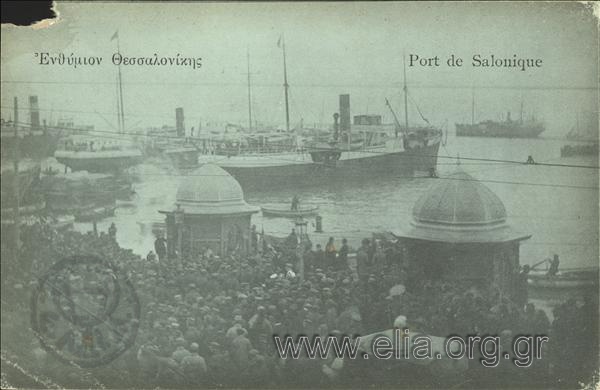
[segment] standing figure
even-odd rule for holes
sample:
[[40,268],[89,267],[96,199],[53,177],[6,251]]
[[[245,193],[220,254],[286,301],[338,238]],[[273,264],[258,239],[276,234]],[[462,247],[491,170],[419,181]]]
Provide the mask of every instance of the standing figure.
[[517,280],[516,292],[515,297],[516,304],[522,309],[528,300],[528,281],[530,269],[530,265],[524,265],[521,272],[519,274]]
[[300,202],[299,197],[296,195],[294,195],[292,199],[291,205],[291,209],[292,211],[296,211],[298,210],[298,206]]
[[357,262],[356,269],[356,273],[361,284],[366,284],[366,281],[370,272],[369,262],[368,255],[370,244],[369,240],[365,238],[361,241],[361,246],[357,252],[356,258]]
[[109,236],[114,240],[116,240],[116,236],[117,230],[115,223],[113,221],[110,226],[108,230]]
[[256,225],[252,225],[250,234],[250,238],[252,253],[257,253],[258,249],[258,234],[256,230]]
[[340,269],[344,269],[348,267],[348,264],[347,260],[349,249],[346,238],[342,238],[342,245],[338,254],[337,263],[337,268]]
[[556,254],[554,254],[553,258],[550,262],[550,266],[547,273],[548,276],[556,276],[559,270],[560,260],[559,261],[559,256]]
[[333,266],[335,262],[336,258],[337,250],[336,250],[333,237],[330,237],[325,247],[325,252],[326,262],[328,266]]
[[161,236],[159,236],[155,241],[154,245],[156,254],[157,254],[159,262],[163,262],[166,258],[167,252],[166,240]]
[[286,239],[286,247],[291,251],[295,251],[297,248],[299,240],[294,228],[292,228],[291,232]]

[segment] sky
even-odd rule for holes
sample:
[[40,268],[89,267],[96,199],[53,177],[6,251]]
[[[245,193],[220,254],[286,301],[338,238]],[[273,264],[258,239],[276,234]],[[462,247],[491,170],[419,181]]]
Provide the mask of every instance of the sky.
[[[338,94],[350,93],[352,114],[382,114],[387,121],[392,120],[384,99],[389,98],[397,112],[402,115],[403,56],[440,57],[441,67],[407,67],[407,81],[412,98],[425,116],[435,123],[470,121],[472,96],[476,99],[476,119],[496,119],[507,111],[517,111],[522,101],[526,112],[550,123],[548,135],[564,135],[573,124],[578,111],[598,111],[598,23],[589,7],[574,2],[426,3],[359,3],[90,3],[58,2],[59,21],[50,27],[36,30],[25,27],[3,26],[1,42],[2,118],[10,118],[13,96],[17,96],[25,108],[27,95],[38,94],[44,118],[69,117],[82,124],[93,124],[97,127],[116,127],[116,68],[109,60],[116,51],[116,41],[109,38],[118,30],[121,54],[128,56],[176,56],[202,58],[202,68],[135,66],[121,67],[127,128],[173,125],[175,107],[184,107],[188,127],[201,122],[248,123],[247,82],[247,53],[250,57],[253,114],[256,121],[280,126],[284,125],[283,54],[277,43],[281,36],[285,40],[292,124],[331,123],[331,115],[338,110]],[[542,68],[525,70],[471,67],[473,54],[542,59]],[[40,66],[34,52],[83,56],[103,56],[101,67]],[[452,54],[464,58],[463,68],[450,68],[443,63]],[[408,113],[412,123],[420,119],[413,103]]]

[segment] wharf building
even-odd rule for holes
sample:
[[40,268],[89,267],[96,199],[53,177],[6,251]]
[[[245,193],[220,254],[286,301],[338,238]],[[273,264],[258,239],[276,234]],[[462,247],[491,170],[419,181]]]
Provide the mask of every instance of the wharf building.
[[400,235],[400,243],[404,249],[404,260],[408,266],[416,268],[416,274],[425,280],[438,281],[462,281],[466,288],[474,287],[484,290],[490,287],[504,297],[515,299],[515,288],[520,268],[519,248],[521,242],[532,236],[516,232],[507,222],[507,214],[503,203],[490,189],[463,171],[459,170],[448,177],[435,179],[435,183],[415,203],[410,227]]
[[179,253],[185,258],[194,258],[209,248],[216,256],[224,256],[230,253],[248,253],[250,248],[251,215],[259,211],[259,207],[249,205],[244,199],[243,191],[238,181],[223,169],[213,164],[206,164],[197,169],[184,179],[177,190],[175,207],[168,211],[158,211],[166,216],[166,232],[167,246],[170,257]]

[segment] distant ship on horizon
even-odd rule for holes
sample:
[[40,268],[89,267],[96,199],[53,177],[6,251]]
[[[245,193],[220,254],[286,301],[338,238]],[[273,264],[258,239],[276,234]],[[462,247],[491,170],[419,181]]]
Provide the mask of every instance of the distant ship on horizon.
[[561,157],[586,156],[598,156],[599,148],[599,135],[598,112],[587,113],[583,112],[577,114],[575,126],[570,130],[566,137],[566,139],[574,142],[561,146]]
[[576,114],[576,124],[571,129],[567,135],[566,138],[571,141],[579,141],[594,142],[598,143],[599,139],[599,133],[598,112],[582,112]]
[[474,100],[473,98],[472,109],[472,118],[470,124],[455,124],[456,132],[456,136],[475,137],[488,137],[511,138],[535,138],[545,131],[545,127],[543,123],[536,120],[533,116],[529,119],[525,119],[523,113],[523,102],[521,105],[520,116],[518,120],[512,120],[510,110],[503,121],[486,120],[475,123],[475,117]]

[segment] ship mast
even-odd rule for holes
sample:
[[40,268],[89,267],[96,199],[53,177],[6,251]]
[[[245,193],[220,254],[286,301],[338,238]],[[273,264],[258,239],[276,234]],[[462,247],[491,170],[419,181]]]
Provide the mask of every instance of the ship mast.
[[249,130],[252,130],[252,118],[251,97],[251,82],[250,63],[250,59],[249,48],[247,51],[247,72],[248,94],[248,116]]
[[403,82],[404,100],[405,125],[405,128],[407,132],[408,130],[408,98],[407,93],[408,95],[407,87],[406,66],[405,55],[403,55],[403,72],[404,78]]
[[117,108],[116,106],[117,112],[117,121],[118,133],[122,133],[123,128],[122,130],[121,111],[121,107],[119,95],[119,79],[117,75],[116,80],[116,98]]
[[[118,86],[117,106],[118,123],[119,131],[124,133],[125,125],[124,115],[123,96],[121,68],[120,62],[118,65],[118,78],[117,82]],[[120,56],[120,42],[118,30],[117,30],[111,39],[111,41],[116,38],[117,42],[117,52]]]
[[521,98],[520,109],[520,123],[523,123],[523,108],[524,104],[522,99]]
[[[401,126],[395,112],[394,111],[390,104],[388,99],[386,97],[385,101],[387,106],[391,112],[395,123],[396,129],[396,138],[398,134],[398,130],[401,130]],[[407,133],[407,129],[404,129],[403,133],[406,135]]]
[[471,125],[474,125],[475,111],[475,105],[474,90],[472,90],[472,112]]
[[287,79],[286,55],[284,38],[282,35],[283,62],[284,70],[284,85],[283,83],[285,94],[285,98],[286,120],[286,130],[288,133],[290,129],[289,112],[289,108],[288,93],[289,85]]

